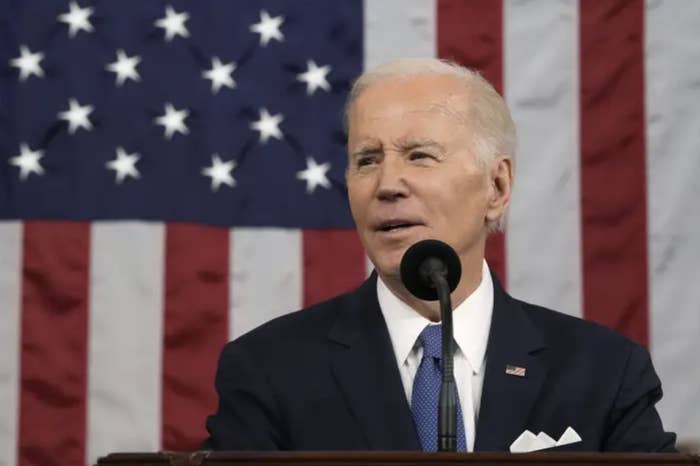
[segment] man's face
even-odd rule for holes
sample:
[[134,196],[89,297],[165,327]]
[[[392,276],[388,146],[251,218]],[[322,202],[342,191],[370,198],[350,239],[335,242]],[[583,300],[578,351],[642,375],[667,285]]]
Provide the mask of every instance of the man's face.
[[349,164],[347,177],[350,205],[359,234],[367,253],[381,275],[385,277],[398,277],[401,258],[408,247],[418,241],[429,238],[444,241],[454,248],[464,263],[467,257],[482,257],[487,231],[485,223],[489,209],[489,176],[470,150],[472,137],[465,121],[469,97],[463,85],[452,76],[423,75],[400,79],[388,79],[372,85],[362,92],[352,107],[349,116]]

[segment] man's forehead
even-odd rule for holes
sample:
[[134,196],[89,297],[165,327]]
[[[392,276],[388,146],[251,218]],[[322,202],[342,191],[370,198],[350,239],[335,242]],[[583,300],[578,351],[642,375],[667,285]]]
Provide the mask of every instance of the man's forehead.
[[454,77],[450,76],[431,75],[427,76],[420,75],[414,77],[386,78],[369,86],[360,93],[350,110],[350,115],[366,119],[380,118],[399,112],[408,116],[415,116],[440,114],[461,120],[465,119],[469,102],[469,93],[465,86]]
[[390,120],[398,122],[407,130],[417,131],[424,125],[441,121],[457,125],[467,125],[468,117],[466,103],[450,100],[416,101],[407,96],[406,100],[400,102],[396,105],[389,104],[383,105],[376,100],[366,105],[359,105],[350,115],[348,122],[348,131],[358,137],[364,138],[372,136],[373,129],[377,123],[381,126],[383,121]]

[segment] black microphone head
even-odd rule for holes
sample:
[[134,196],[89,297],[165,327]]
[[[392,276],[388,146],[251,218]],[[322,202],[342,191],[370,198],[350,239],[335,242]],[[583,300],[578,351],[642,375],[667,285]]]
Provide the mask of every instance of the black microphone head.
[[428,278],[427,269],[437,265],[446,279],[451,293],[455,289],[461,279],[461,263],[455,251],[447,244],[438,240],[431,239],[420,241],[411,246],[405,253],[400,264],[400,272],[402,281],[407,290],[419,299],[433,301],[438,299],[437,291]]

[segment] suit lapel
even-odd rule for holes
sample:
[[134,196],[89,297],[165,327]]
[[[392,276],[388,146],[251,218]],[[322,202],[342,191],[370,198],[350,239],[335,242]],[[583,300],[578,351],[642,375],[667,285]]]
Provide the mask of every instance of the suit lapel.
[[[486,355],[487,361],[475,442],[475,451],[507,451],[510,445],[526,427],[527,420],[547,373],[546,354],[546,346],[539,332],[518,302],[506,294],[493,273],[494,283],[494,305],[492,321]],[[526,372],[523,377],[506,373],[506,366],[524,367]]]
[[342,308],[329,334],[329,340],[340,347],[333,358],[332,369],[341,391],[364,433],[369,448],[373,450],[420,450],[409,406],[407,402],[387,328],[376,297],[376,275],[372,275],[350,298]]

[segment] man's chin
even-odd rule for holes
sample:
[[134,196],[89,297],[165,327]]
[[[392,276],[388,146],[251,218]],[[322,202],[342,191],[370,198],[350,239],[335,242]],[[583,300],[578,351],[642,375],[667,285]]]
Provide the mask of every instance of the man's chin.
[[389,257],[381,258],[375,262],[375,268],[381,277],[386,279],[395,280],[400,279],[400,265],[402,254],[401,255]]
[[412,235],[406,237],[401,241],[397,241],[392,244],[383,244],[375,249],[373,256],[373,262],[378,272],[383,277],[400,279],[400,266],[403,256],[410,246],[425,238],[420,235]]

